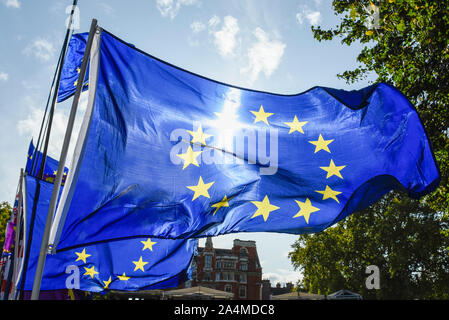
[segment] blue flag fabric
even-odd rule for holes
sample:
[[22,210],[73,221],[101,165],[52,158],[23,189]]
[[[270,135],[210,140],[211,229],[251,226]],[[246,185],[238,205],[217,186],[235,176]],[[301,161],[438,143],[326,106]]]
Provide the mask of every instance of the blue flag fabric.
[[196,75],[164,62],[128,45],[104,30],[101,37],[98,79],[93,110],[84,153],[79,163],[78,180],[69,186],[73,192],[73,200],[65,207],[67,213],[58,246],[62,248],[97,241],[142,235],[176,238],[199,237],[237,232],[275,232],[295,234],[317,232],[329,227],[349,214],[367,207],[392,189],[401,189],[413,197],[419,197],[431,191],[439,183],[439,173],[429,141],[416,111],[405,96],[392,86],[381,83],[356,91],[345,91],[317,86],[297,95],[280,95],[234,87]]
[[[32,177],[37,177],[39,172],[43,157],[42,152],[36,150],[32,140],[29,146],[27,156],[27,160],[25,168],[25,172],[29,175],[34,176]],[[56,176],[58,168],[59,162],[48,155],[46,158],[44,170],[43,175],[43,180],[50,182],[53,182]],[[63,182],[64,182],[68,173],[68,169],[66,166],[64,169]]]
[[[181,240],[136,238],[85,246],[77,249],[59,252],[53,255],[47,255],[42,281],[41,290],[78,289],[85,291],[98,292],[110,289],[127,291],[149,289],[159,289],[176,287],[190,278],[192,270],[191,263],[197,247],[197,239]],[[30,223],[33,207],[36,207],[36,218],[33,233],[29,262],[24,289],[32,290],[37,263],[50,200],[53,188],[53,184],[28,176],[26,180],[27,214],[27,238],[29,234]],[[38,197],[35,202],[36,189],[39,184]]]
[[[69,42],[61,73],[61,77],[60,84],[58,92],[57,101],[58,103],[63,101],[70,97],[75,93],[78,79],[88,37],[88,33],[80,33],[78,34],[73,34]],[[87,69],[84,83],[83,90],[84,91],[88,89],[88,84],[89,64]]]

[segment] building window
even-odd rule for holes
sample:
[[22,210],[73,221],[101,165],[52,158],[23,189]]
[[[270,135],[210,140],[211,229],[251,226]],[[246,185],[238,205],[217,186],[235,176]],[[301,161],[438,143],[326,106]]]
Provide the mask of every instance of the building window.
[[216,274],[216,279],[214,280],[219,281],[220,281],[220,274],[218,271]]
[[202,280],[206,281],[210,281],[212,280],[211,275],[211,273],[210,272],[206,272],[205,274],[204,272],[204,279]]
[[247,294],[246,290],[246,286],[240,286],[239,289],[239,297],[242,298],[246,298]]
[[223,272],[222,275],[222,280],[225,281],[232,281],[236,280],[234,278],[234,273],[230,272]]
[[243,247],[243,248],[240,249],[240,255],[243,256],[249,255],[248,254],[248,250],[247,249]]
[[249,270],[248,269],[248,264],[246,263],[240,263],[239,268],[240,266],[240,270],[245,271]]
[[212,266],[212,256],[210,255],[206,255],[205,258],[205,268],[211,268]]
[[226,269],[235,269],[235,262],[225,261],[223,263],[223,267]]
[[247,275],[243,273],[241,274],[240,275],[240,282],[243,283],[247,283]]
[[227,284],[226,286],[225,284],[224,290],[225,292],[229,292],[232,293],[232,285]]
[[217,269],[220,269],[221,267],[221,262],[219,261],[217,261]]

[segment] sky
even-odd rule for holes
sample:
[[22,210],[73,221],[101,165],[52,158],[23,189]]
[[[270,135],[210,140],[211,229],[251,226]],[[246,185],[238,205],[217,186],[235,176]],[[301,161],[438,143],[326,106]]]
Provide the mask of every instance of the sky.
[[[349,90],[358,89],[369,84],[372,77],[351,86],[337,78],[337,74],[357,67],[356,58],[362,47],[357,43],[349,47],[341,44],[339,40],[320,42],[314,39],[310,26],[319,25],[324,29],[335,27],[341,19],[332,12],[331,0],[226,0],[134,0],[130,1],[110,0],[79,0],[75,18],[75,32],[88,32],[92,18],[96,18],[101,27],[150,54],[163,60],[200,75],[237,86],[282,94],[296,94],[315,86],[324,86]],[[0,200],[12,203],[17,187],[20,169],[24,167],[29,143],[32,137],[36,142],[57,61],[64,37],[72,0],[0,0]],[[294,269],[287,255],[298,236],[273,233],[239,233],[212,238],[215,248],[231,248],[234,239],[256,241],[264,279],[270,279],[273,286],[277,283],[296,282],[302,275]],[[71,104],[71,99],[57,105],[49,148],[49,155],[58,159]],[[87,102],[87,95],[83,93],[69,152],[70,158]],[[200,246],[204,245],[205,239],[200,239]]]

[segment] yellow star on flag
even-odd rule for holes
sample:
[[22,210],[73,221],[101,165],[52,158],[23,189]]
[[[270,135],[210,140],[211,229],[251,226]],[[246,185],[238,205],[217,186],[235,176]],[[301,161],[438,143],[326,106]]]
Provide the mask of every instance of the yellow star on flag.
[[204,133],[202,129],[201,124],[197,130],[198,131],[193,131],[187,130],[187,131],[192,137],[191,143],[201,143],[201,145],[206,145],[206,139],[207,139],[212,136],[212,135]]
[[302,216],[304,217],[307,224],[308,224],[309,218],[311,213],[315,212],[320,210],[320,209],[313,206],[312,205],[310,200],[307,197],[305,202],[303,202],[296,200],[295,201],[298,205],[300,207],[300,211],[294,216],[292,217],[294,218]]
[[325,190],[321,191],[316,190],[317,193],[323,194],[323,200],[329,199],[330,198],[334,199],[338,204],[339,202],[337,195],[341,194],[343,192],[340,192],[333,190],[328,186],[326,186]]
[[251,218],[254,218],[258,216],[262,215],[265,222],[266,222],[271,212],[280,209],[277,206],[270,204],[268,196],[264,196],[266,197],[261,201],[251,201],[257,208],[257,210]]
[[78,81],[77,79],[74,83],[74,86],[77,86],[78,82]]
[[84,267],[86,271],[83,275],[88,275],[92,277],[90,278],[94,278],[95,275],[99,273],[96,270],[95,272],[95,267],[93,266],[90,268]]
[[144,248],[141,250],[144,251],[146,249],[150,249],[150,251],[153,251],[152,246],[158,242],[153,242],[149,237],[146,241],[142,241],[140,242],[144,244]]
[[130,277],[126,276],[125,271],[122,276],[118,276],[119,280],[124,281],[126,281],[130,279]]
[[109,284],[112,282],[111,277],[108,277],[110,278],[106,281],[103,281],[104,285],[105,283],[104,289],[108,289]]
[[327,172],[327,174],[326,179],[331,177],[331,176],[335,175],[342,179],[343,179],[341,173],[339,172],[347,166],[335,166],[335,165],[332,159],[330,161],[330,165],[327,167],[319,167],[323,170]]
[[195,166],[199,167],[199,165],[196,159],[202,152],[203,151],[194,152],[190,145],[187,151],[187,152],[183,154],[178,154],[177,156],[182,159],[184,160],[183,170],[188,166],[191,164],[195,165]]
[[209,198],[210,198],[210,196],[208,192],[208,189],[215,183],[214,181],[206,184],[203,181],[202,177],[200,176],[198,183],[196,186],[187,186],[187,188],[193,191],[194,191],[194,193],[192,201],[193,201],[199,197],[199,196],[203,196]]
[[144,273],[144,266],[149,263],[148,262],[144,262],[142,259],[142,255],[138,261],[133,261],[134,265],[135,263],[135,267],[134,271],[139,270],[143,271]]
[[273,115],[275,113],[266,113],[264,110],[262,104],[258,112],[254,111],[249,111],[252,113],[257,117],[254,119],[254,123],[256,123],[260,121],[262,121],[268,125],[269,125],[268,121],[268,117]]
[[226,195],[225,195],[223,199],[219,202],[212,205],[211,207],[212,207],[216,208],[213,214],[214,216],[215,214],[220,208],[225,207],[229,207],[228,199]]
[[79,75],[80,72],[80,68],[78,67],[77,66],[76,70]]
[[313,144],[317,147],[315,147],[315,152],[313,153],[316,153],[321,150],[328,151],[326,152],[331,153],[328,147],[328,145],[334,141],[334,139],[328,140],[324,140],[324,139],[320,133],[317,141],[309,141],[309,143]]
[[289,135],[290,134],[296,131],[297,131],[303,134],[304,134],[303,128],[302,127],[309,122],[305,121],[303,122],[299,122],[296,115],[295,114],[293,121],[291,122],[283,122],[286,124],[290,127]]
[[85,249],[86,251],[85,247],[81,253],[75,252],[75,254],[79,257],[75,260],[77,261],[82,260],[85,264],[86,262],[86,258],[90,257],[91,256],[90,254],[86,254]]

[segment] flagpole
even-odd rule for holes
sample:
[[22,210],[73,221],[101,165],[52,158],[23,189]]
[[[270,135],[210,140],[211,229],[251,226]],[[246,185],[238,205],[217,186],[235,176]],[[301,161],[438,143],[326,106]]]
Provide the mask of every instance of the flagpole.
[[[19,190],[19,196],[16,217],[16,225],[14,245],[14,260],[12,280],[13,280],[13,284],[11,293],[14,298],[17,289],[16,282],[18,270],[18,258],[19,250],[20,234],[22,230],[22,211],[23,205],[22,207],[23,195],[23,185],[24,169],[21,169],[20,175]],[[23,214],[27,214],[24,211]]]
[[[68,44],[71,30],[72,26],[73,17],[78,0],[74,0],[73,3],[68,25],[61,53],[61,59],[58,72],[53,95],[51,107],[49,113],[46,136],[45,139],[44,148],[42,154],[42,159],[39,171],[37,176],[42,180],[43,177],[48,149],[49,141],[51,130],[54,113],[60,84],[60,80],[62,72],[63,65],[65,58],[66,51]],[[81,80],[84,82],[84,79]]]
[[52,220],[54,215],[62,181],[67,154],[79,102],[83,86],[94,36],[97,29],[97,20],[93,18],[91,25],[81,68],[75,93],[73,100],[68,122],[63,144],[59,161],[58,170],[55,179],[47,217],[36,271],[31,298],[31,300],[38,300],[47,251],[48,251],[48,244]]
[[[32,157],[33,157],[30,172],[27,173],[34,176],[36,176],[34,172],[38,163],[37,156],[38,158],[38,150],[41,143],[41,138],[43,131],[46,117],[47,117],[48,108],[50,103],[50,100],[54,91],[54,87],[60,64],[61,66],[61,61],[63,54],[64,50],[62,49],[59,56],[58,61],[57,67],[56,67],[52,82],[45,109],[40,129],[37,142]],[[45,126],[45,128],[44,132],[46,132],[47,128],[47,126]]]

